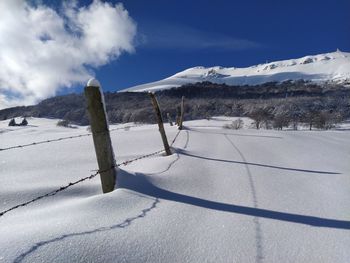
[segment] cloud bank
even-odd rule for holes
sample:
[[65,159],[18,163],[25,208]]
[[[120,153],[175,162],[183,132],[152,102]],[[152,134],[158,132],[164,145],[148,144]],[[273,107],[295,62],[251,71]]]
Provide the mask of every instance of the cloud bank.
[[118,4],[114,5],[95,0],[88,6],[79,7],[77,2],[64,2],[59,11],[42,4],[31,5],[23,0],[0,0],[0,109],[12,106],[33,104],[39,100],[56,94],[58,90],[64,87],[70,87],[78,83],[85,83],[93,74],[92,69],[106,64],[120,56],[122,52],[134,52],[134,38],[136,34],[136,25],[122,5]]

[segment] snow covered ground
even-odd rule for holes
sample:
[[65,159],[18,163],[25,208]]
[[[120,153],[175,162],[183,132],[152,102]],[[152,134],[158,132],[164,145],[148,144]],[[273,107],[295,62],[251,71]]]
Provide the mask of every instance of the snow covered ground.
[[[187,121],[174,145],[174,154],[167,157],[160,155],[135,162],[120,168],[118,175],[118,189],[108,194],[101,194],[100,182],[98,177],[72,187],[56,195],[15,210],[0,217],[0,262],[350,262],[350,132],[346,129],[335,131],[282,131],[245,129],[236,131],[221,128],[231,119],[218,117],[211,120]],[[87,136],[4,151],[0,151],[0,211],[55,189],[93,173],[97,165],[91,136]],[[8,121],[0,121],[0,148],[39,141],[87,133],[86,127],[70,128],[56,127],[57,120],[30,119],[28,127],[7,127]],[[118,162],[156,151],[163,148],[156,125],[144,125],[110,133]],[[176,128],[165,125],[170,142],[177,132]]]

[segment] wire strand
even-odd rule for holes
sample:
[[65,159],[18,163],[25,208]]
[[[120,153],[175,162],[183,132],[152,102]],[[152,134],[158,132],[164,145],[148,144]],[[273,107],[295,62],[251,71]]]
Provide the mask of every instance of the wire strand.
[[[21,145],[11,146],[4,148],[0,148],[0,151],[4,151],[21,148],[37,145],[54,142],[66,140],[83,137],[90,136],[92,135],[92,133],[88,133],[86,134],[82,134],[71,136],[64,137],[48,140],[44,140]],[[137,127],[137,125],[132,125],[134,126],[127,126],[118,128],[110,129],[109,132],[113,132],[119,130],[128,129],[133,127]]]
[[[123,165],[125,166],[133,162],[153,156],[154,156],[161,153],[165,151],[164,149],[152,153],[137,157],[133,159],[127,160],[120,163],[115,163],[111,168],[104,170],[101,171],[99,170],[92,174],[86,177],[80,179],[76,181],[68,183],[68,184],[48,193],[45,194],[37,197],[26,202],[19,204],[16,205],[6,210],[0,212],[0,217],[1,217],[7,213],[14,210],[28,205],[32,203],[42,199],[46,197],[53,196],[57,194],[62,191],[66,190],[68,188],[84,181],[93,179],[95,177],[99,174],[103,173],[115,168]],[[179,130],[175,136],[171,144],[172,145],[173,145],[178,137],[180,130]]]

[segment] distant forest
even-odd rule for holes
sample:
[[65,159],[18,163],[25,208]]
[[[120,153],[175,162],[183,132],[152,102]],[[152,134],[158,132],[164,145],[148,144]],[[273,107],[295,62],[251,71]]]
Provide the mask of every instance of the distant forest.
[[[257,128],[264,127],[282,128],[291,124],[296,125],[300,122],[307,123],[310,127],[329,128],[335,123],[350,117],[350,87],[332,84],[324,84],[320,85],[302,81],[294,82],[289,81],[281,83],[269,83],[253,86],[231,86],[206,82],[185,85],[181,87],[155,92],[161,108],[164,120],[167,121],[167,112],[173,121],[176,117],[182,96],[185,96],[185,120],[201,119],[219,115],[249,117],[253,118],[256,122]],[[0,111],[0,119],[5,120],[20,116],[29,117],[42,117],[63,119],[79,125],[88,125],[89,123],[85,106],[85,100],[83,94],[68,94],[47,99],[34,106],[8,108]],[[141,123],[155,123],[155,116],[150,99],[147,93],[137,92],[105,92],[105,98],[109,122],[114,123],[136,122]]]

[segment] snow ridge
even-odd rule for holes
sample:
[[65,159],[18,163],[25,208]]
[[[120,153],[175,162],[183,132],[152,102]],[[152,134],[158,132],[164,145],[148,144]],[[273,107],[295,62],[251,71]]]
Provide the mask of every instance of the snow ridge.
[[256,85],[268,82],[277,82],[302,80],[320,83],[330,83],[350,85],[350,53],[338,50],[334,52],[315,55],[311,55],[296,59],[292,59],[266,63],[243,68],[236,68],[234,67],[226,68],[218,66],[212,67],[205,67],[199,66],[187,69],[174,75],[162,80],[132,87],[122,91],[134,91],[138,92],[168,89],[186,84],[207,81],[220,84],[235,85],[241,86],[244,85]]

